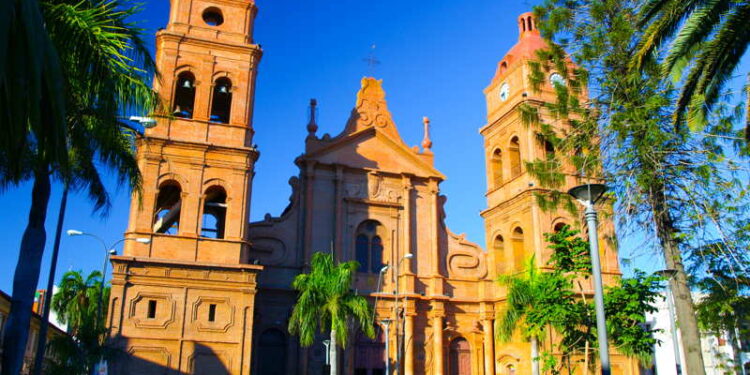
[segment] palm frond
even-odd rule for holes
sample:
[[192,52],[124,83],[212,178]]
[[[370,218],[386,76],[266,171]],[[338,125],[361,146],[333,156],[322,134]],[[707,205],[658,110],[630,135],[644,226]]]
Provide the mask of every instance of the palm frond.
[[697,53],[696,46],[700,45],[709,37],[720,22],[722,14],[729,10],[733,1],[731,0],[709,0],[705,5],[698,8],[690,14],[677,32],[674,40],[664,61],[663,68],[665,72],[671,72],[677,63],[682,57],[694,55]]

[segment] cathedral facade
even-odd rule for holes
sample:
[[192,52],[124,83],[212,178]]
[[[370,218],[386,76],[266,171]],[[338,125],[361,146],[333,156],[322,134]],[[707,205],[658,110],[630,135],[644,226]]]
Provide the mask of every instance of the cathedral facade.
[[[249,222],[251,189],[258,152],[253,145],[252,120],[256,71],[263,52],[251,35],[257,6],[250,0],[173,0],[168,26],[158,32],[156,59],[161,76],[154,85],[172,112],[137,141],[138,157],[144,179],[142,198],[132,200],[125,253],[111,258],[114,269],[109,320],[111,339],[120,354],[109,365],[114,374],[325,374],[326,365],[325,334],[309,348],[302,348],[286,328],[296,297],[290,285],[295,276],[307,270],[314,251],[332,252],[338,261],[356,260],[361,264],[353,288],[375,306],[378,337],[369,339],[354,331],[349,346],[341,351],[339,367],[343,374],[370,375],[384,374],[387,360],[394,374],[507,375],[531,373],[530,345],[519,337],[511,343],[496,342],[493,324],[505,301],[505,290],[496,283],[497,276],[519,272],[532,254],[541,267],[549,256],[543,234],[578,220],[567,213],[542,211],[533,195],[542,190],[525,170],[524,162],[541,158],[553,150],[538,141],[534,128],[524,126],[516,109],[521,103],[539,104],[554,97],[551,81],[539,91],[530,90],[527,63],[544,44],[529,13],[518,17],[519,41],[502,59],[486,90],[487,124],[481,128],[487,168],[487,209],[483,210],[486,238],[484,247],[450,231],[445,224],[444,198],[439,187],[445,176],[435,168],[427,117],[421,147],[406,146],[388,109],[382,81],[364,77],[352,111],[338,136],[318,135],[313,100],[303,155],[295,159],[300,173],[290,178],[290,205],[277,217],[268,215],[260,222]],[[615,248],[605,245],[601,251],[605,282],[611,282],[620,275]],[[617,353],[612,358],[614,374],[637,374],[638,365]],[[580,183],[571,170],[565,182],[571,187]],[[591,294],[592,287],[586,284],[582,292]],[[605,234],[612,223],[603,222]]]

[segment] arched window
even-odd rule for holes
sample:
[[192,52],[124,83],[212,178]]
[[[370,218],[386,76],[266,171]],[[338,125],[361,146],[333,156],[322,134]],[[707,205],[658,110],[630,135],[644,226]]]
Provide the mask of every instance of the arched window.
[[524,232],[520,227],[516,227],[513,231],[512,236],[512,244],[513,266],[513,271],[519,272],[523,270],[524,264],[525,253],[524,244]]
[[153,232],[174,235],[179,233],[179,224],[181,208],[181,187],[176,181],[170,180],[161,184],[157,198],[154,216]]
[[544,139],[543,143],[545,152],[545,157],[549,160],[551,160],[555,158],[555,148],[553,144],[549,141]]
[[258,366],[258,375],[282,375],[286,374],[285,370],[286,358],[286,338],[283,332],[278,329],[272,328],[263,332],[259,338],[258,347],[257,360],[259,361]]
[[494,188],[498,188],[502,184],[503,180],[502,173],[502,152],[499,148],[494,150],[491,161],[492,179]]
[[360,266],[360,271],[367,266],[369,259],[369,238],[364,234],[359,234],[356,238],[356,245],[355,243],[356,251],[356,259]]
[[503,237],[501,235],[497,235],[494,240],[493,247],[495,254],[496,271],[498,275],[503,273],[504,269],[503,265],[505,258],[505,246]]
[[360,264],[359,272],[372,273],[378,273],[383,266],[382,257],[383,251],[382,226],[377,222],[372,220],[368,220],[359,225],[357,232],[355,244],[356,259]]
[[557,222],[559,223],[555,224],[553,229],[555,233],[562,231],[562,230],[567,224],[563,222]]
[[532,21],[532,17],[528,17],[526,21],[527,21],[527,29],[528,31],[532,31],[533,29]]
[[183,72],[178,75],[173,101],[173,114],[175,117],[188,118],[192,118],[193,114],[195,95],[195,78],[193,74],[189,72]]
[[226,200],[227,198],[225,190],[219,186],[211,186],[205,193],[202,220],[201,236],[204,237],[220,239],[224,238],[224,234],[226,214]]
[[228,78],[223,77],[216,80],[214,84],[211,108],[210,122],[227,123],[229,122],[232,97],[231,88],[232,90],[232,83]]
[[515,178],[521,174],[521,161],[520,146],[518,137],[513,137],[510,142],[509,150],[509,154],[511,174],[511,178]]

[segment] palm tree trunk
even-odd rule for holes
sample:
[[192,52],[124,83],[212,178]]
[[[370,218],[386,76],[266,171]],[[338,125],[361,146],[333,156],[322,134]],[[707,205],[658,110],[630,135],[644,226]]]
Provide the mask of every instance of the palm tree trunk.
[[535,336],[531,336],[531,346],[532,368],[532,375],[540,375],[539,356],[539,349],[538,338]]
[[656,226],[656,233],[663,251],[667,268],[676,271],[673,277],[669,280],[674,300],[675,309],[681,335],[681,342],[685,357],[685,373],[692,375],[705,375],[698,324],[682,256],[676,238],[677,231],[673,224],[672,218],[667,206],[663,185],[657,184],[649,193],[649,199]]
[[330,375],[337,375],[338,371],[337,343],[336,342],[336,330],[332,328],[330,335],[329,355],[330,367]]
[[39,277],[42,257],[46,240],[45,223],[48,203],[50,198],[50,179],[46,168],[39,168],[35,173],[28,223],[23,235],[17,265],[15,270],[12,293],[11,310],[9,315],[3,340],[4,344],[2,367],[4,375],[18,375],[23,365],[24,354],[28,337],[34,297]]

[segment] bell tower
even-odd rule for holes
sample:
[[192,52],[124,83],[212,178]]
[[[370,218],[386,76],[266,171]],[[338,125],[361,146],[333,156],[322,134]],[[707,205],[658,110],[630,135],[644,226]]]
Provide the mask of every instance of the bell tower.
[[[485,90],[487,110],[487,124],[480,129],[484,142],[486,165],[487,189],[486,193],[488,208],[482,212],[485,223],[486,242],[491,266],[489,272],[492,277],[519,272],[524,269],[526,260],[534,254],[537,266],[544,266],[549,258],[545,234],[556,230],[566,224],[576,227],[577,219],[564,210],[543,210],[536,201],[535,193],[547,192],[532,175],[527,172],[525,163],[537,160],[544,160],[555,153],[554,147],[539,136],[539,128],[523,124],[519,108],[523,105],[538,106],[544,122],[550,124],[558,134],[564,134],[568,125],[558,122],[541,107],[544,102],[556,102],[554,84],[566,84],[563,76],[555,71],[547,72],[541,87],[533,88],[529,76],[531,72],[529,62],[538,60],[537,51],[548,46],[537,29],[532,13],[524,13],[517,18],[519,39],[498,64],[495,75]],[[619,274],[617,255],[603,240],[603,272],[613,274]],[[581,183],[573,167],[562,158],[558,158],[565,175],[565,182],[558,190],[565,191]],[[599,232],[612,233],[612,223],[603,218],[601,225],[607,230]]]
[[163,101],[163,114],[137,143],[137,157],[143,177],[142,196],[132,198],[124,255],[112,257],[113,275],[109,322],[112,338],[127,355],[114,362],[112,370],[116,373],[163,372],[249,374],[256,275],[263,267],[248,264],[249,242],[247,233],[254,166],[260,153],[253,147],[252,120],[256,72],[263,51],[253,40],[253,26],[257,8],[252,0],[171,0],[169,24],[156,35],[156,63],[160,76],[155,79],[154,87]]

